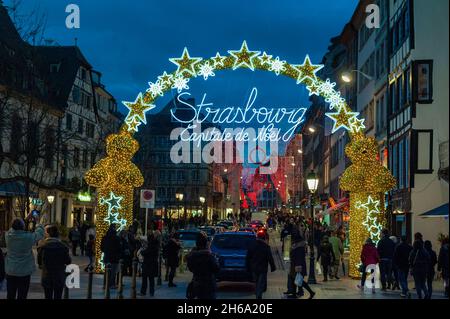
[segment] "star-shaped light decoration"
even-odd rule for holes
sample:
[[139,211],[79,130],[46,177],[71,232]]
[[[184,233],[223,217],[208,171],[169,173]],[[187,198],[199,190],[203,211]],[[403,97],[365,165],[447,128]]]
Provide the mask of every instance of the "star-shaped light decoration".
[[169,58],[170,62],[174,63],[177,67],[176,73],[179,74],[183,74],[184,72],[188,73],[193,76],[196,76],[195,65],[203,59],[199,57],[190,57],[189,53],[187,48],[185,47],[183,51],[182,56],[179,58]]
[[264,66],[265,64],[269,64],[271,59],[272,59],[272,55],[269,55],[264,51],[262,55],[258,57],[259,60],[261,65]]
[[380,201],[378,200],[372,200],[374,199],[370,196],[368,196],[368,201],[360,206],[363,207],[367,210],[368,213],[377,213],[381,212],[379,210]]
[[357,112],[349,112],[345,106],[343,106],[337,111],[339,112],[331,113],[325,113],[325,115],[334,121],[332,133],[336,132],[339,128],[343,127],[348,130],[350,131],[351,130],[350,126],[350,122],[353,118],[358,116],[360,114]]
[[257,57],[260,53],[260,51],[249,51],[247,45],[246,41],[244,40],[241,46],[240,50],[230,50],[228,51],[235,59],[233,67],[233,71],[234,70],[240,67],[247,67],[253,71],[254,71],[254,68],[253,59]]
[[319,84],[318,86],[317,82],[313,81],[310,85],[307,86],[307,88],[309,92],[309,96],[315,95],[319,96]]
[[141,124],[141,121],[136,117],[138,116],[133,116],[132,118],[128,119],[125,120],[125,122],[128,126],[128,131],[131,132],[138,132],[138,126],[142,125]]
[[317,80],[316,73],[325,66],[323,65],[318,65],[312,64],[308,54],[306,56],[302,65],[294,65],[293,67],[298,71],[297,84],[301,83],[302,82],[306,80],[304,79],[309,79],[313,81]]
[[165,70],[162,75],[158,76],[158,79],[163,86],[166,87],[170,87],[172,83],[173,77],[173,75],[171,74],[167,74],[167,73]]
[[224,56],[221,56],[219,52],[217,52],[215,57],[211,58],[213,61],[214,68],[216,68],[220,66],[224,66],[224,62],[225,58]]
[[119,223],[119,221],[118,217],[119,213],[117,212],[108,211],[108,213],[107,217],[104,218],[104,221],[108,223],[108,225]]
[[126,226],[127,224],[127,220],[124,218],[120,218],[122,219],[119,219],[117,223],[119,226],[117,230],[119,232],[123,230]]
[[102,198],[101,203],[104,204],[108,204],[108,210],[109,212],[115,209],[120,209],[121,207],[120,203],[123,198],[124,197],[118,196],[117,196],[112,192],[110,192],[110,197],[107,199]]
[[125,101],[121,102],[129,109],[129,112],[126,118],[126,121],[131,119],[131,118],[135,117],[139,118],[139,120],[145,124],[146,124],[146,120],[145,113],[150,110],[156,107],[154,106],[156,105],[146,103],[144,102],[142,93],[139,93],[139,94],[134,102],[129,102]]
[[356,133],[361,132],[365,127],[364,123],[364,119],[359,119],[356,117],[355,117],[350,120],[350,124],[351,132]]

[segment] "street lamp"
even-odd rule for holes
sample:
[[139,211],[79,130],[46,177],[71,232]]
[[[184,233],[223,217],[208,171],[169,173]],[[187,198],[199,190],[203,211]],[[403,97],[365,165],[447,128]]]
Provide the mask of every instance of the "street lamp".
[[204,204],[206,200],[206,198],[202,196],[201,197],[200,195],[199,200],[201,203],[202,208],[203,212],[203,216],[205,219],[206,221],[207,217],[206,215],[205,217],[205,213]]
[[56,196],[50,195],[48,195],[47,198],[48,202],[50,205],[50,221],[53,222],[54,222],[56,218],[55,217],[53,213],[52,205],[54,201],[55,197]]
[[353,80],[352,72],[358,73],[360,74],[370,81],[373,80],[373,77],[361,71],[357,70],[350,70],[352,71],[347,71],[342,73],[341,76],[342,81],[346,83],[351,83]]
[[[182,193],[176,193],[175,195],[177,200],[180,202],[183,200],[184,194]],[[179,205],[177,205],[178,215],[178,223],[180,220],[180,218]]]
[[307,176],[306,180],[307,180],[308,189],[310,190],[310,196],[311,218],[311,224],[310,233],[311,231],[310,238],[311,238],[310,243],[310,270],[308,278],[308,284],[316,284],[315,271],[314,262],[315,258],[314,253],[314,212],[313,199],[313,195],[317,190],[319,181],[317,175],[312,170]]

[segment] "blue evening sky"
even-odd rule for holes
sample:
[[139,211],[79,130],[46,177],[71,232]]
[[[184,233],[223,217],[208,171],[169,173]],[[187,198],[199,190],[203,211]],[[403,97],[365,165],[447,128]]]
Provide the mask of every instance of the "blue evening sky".
[[[293,64],[300,64],[308,53],[315,64],[320,62],[328,47],[330,38],[339,34],[350,18],[357,4],[357,0],[228,0],[224,1],[208,0],[137,0],[133,1],[89,0],[25,0],[23,4],[23,11],[30,10],[36,6],[47,15],[45,37],[55,40],[61,45],[72,45],[77,37],[79,46],[92,66],[103,74],[103,82],[119,103],[123,100],[133,101],[138,93],[147,90],[149,81],[154,82],[164,70],[171,72],[177,67],[167,59],[180,56],[184,47],[188,48],[191,56],[208,57],[215,55],[217,51],[225,55],[228,50],[239,49],[243,40],[247,41],[250,50],[266,51],[272,55]],[[222,71],[206,81],[199,77],[189,82],[190,92],[199,100],[205,91],[210,101],[219,106],[239,106],[245,103],[252,88],[257,86],[259,93],[255,106],[279,107],[308,107],[307,89],[290,79],[277,76],[273,73],[238,70],[234,71]],[[66,6],[71,3],[79,4],[81,14],[81,29],[69,29],[65,28]],[[158,101],[156,107],[160,108],[174,95],[168,94]]]

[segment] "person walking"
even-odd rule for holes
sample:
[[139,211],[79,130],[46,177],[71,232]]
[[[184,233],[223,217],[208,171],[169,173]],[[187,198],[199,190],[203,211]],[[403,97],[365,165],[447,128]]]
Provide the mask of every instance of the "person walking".
[[329,241],[332,246],[335,258],[334,262],[332,266],[332,276],[329,277],[332,278],[334,277],[337,280],[339,280],[338,274],[341,260],[344,250],[343,244],[341,240],[337,235],[337,231],[332,231],[332,235],[329,239]]
[[449,296],[449,238],[447,237],[442,240],[441,245],[441,246],[438,257],[438,271],[440,271],[444,282],[444,295],[447,299]]
[[72,256],[77,256],[77,248],[80,242],[81,236],[79,229],[77,225],[74,225],[71,229],[68,236],[70,241],[71,241],[72,247]]
[[159,242],[154,233],[150,232],[147,237],[147,247],[140,252],[143,258],[142,267],[142,283],[140,293],[141,296],[145,296],[147,291],[147,285],[149,281],[149,292],[150,296],[154,297],[155,287],[155,279],[158,275],[158,270],[159,250]]
[[95,239],[94,235],[90,234],[89,235],[88,240],[86,244],[85,253],[86,255],[89,259],[89,263],[84,270],[87,272],[88,271],[90,266],[94,266],[95,247]]
[[132,251],[133,248],[131,247],[128,234],[126,230],[122,230],[119,235],[121,246],[121,253],[120,260],[121,258],[123,264],[122,273],[123,276],[131,276],[132,272],[132,260],[134,251]]
[[[293,240],[293,244],[290,253],[290,269],[288,277],[288,298],[297,298],[297,296],[303,296],[303,289],[306,289],[309,293],[309,299],[315,298],[315,293],[310,287],[305,279],[307,275],[306,259],[307,251],[307,243],[304,239],[300,234],[295,234]],[[296,288],[295,279],[299,272],[303,278],[302,285]],[[297,294],[296,289],[298,288],[299,292]]]
[[382,287],[382,291],[386,291],[386,289],[392,289],[392,261],[395,248],[395,244],[389,237],[389,231],[386,229],[382,229],[382,237],[379,241],[377,247],[378,252],[380,259],[380,278]]
[[[364,290],[365,283],[367,274],[366,270],[369,265],[374,265],[379,264],[380,260],[377,248],[375,246],[371,238],[368,238],[363,246],[361,254],[361,269],[360,269],[362,274],[361,279],[361,283],[357,286],[362,290]],[[373,285],[372,289],[372,293],[375,293],[375,285]]]
[[71,258],[69,254],[69,247],[59,239],[59,232],[56,225],[51,225],[46,227],[46,235],[47,237],[38,248],[38,266],[42,269],[41,282],[44,289],[45,299],[61,299],[66,279],[66,266],[71,264]]
[[5,260],[5,271],[7,282],[7,299],[26,299],[27,297],[30,283],[31,274],[36,270],[35,261],[32,248],[35,243],[44,237],[44,229],[42,225],[37,224],[34,232],[29,232],[25,230],[25,222],[21,219],[15,219],[12,223],[11,229],[6,233],[5,237],[7,252]]
[[[396,289],[400,290],[399,281],[398,267],[396,265],[393,258],[392,259],[391,275],[392,281],[392,290],[396,290]],[[397,237],[395,236],[390,236],[390,238],[394,243],[394,254],[395,252],[395,248],[399,245],[399,241]]]
[[334,264],[336,258],[334,254],[333,248],[329,241],[329,237],[326,235],[322,237],[321,243],[319,247],[319,251],[317,261],[319,261],[319,258],[323,269],[323,274],[324,278],[323,281],[326,282],[328,281],[328,278],[330,266]]
[[424,242],[421,240],[416,240],[413,245],[413,249],[410,254],[409,259],[409,263],[410,267],[414,280],[415,286],[417,293],[419,299],[428,299],[428,290],[426,286],[427,273],[428,273],[430,265],[430,257],[428,253],[424,247]]
[[409,292],[408,286],[409,264],[409,256],[412,250],[412,246],[408,244],[406,236],[402,236],[400,244],[397,245],[394,251],[393,263],[397,269],[398,273],[399,284],[401,288],[401,292],[400,296],[403,298],[407,297],[409,298],[412,296]]
[[206,233],[200,232],[197,237],[196,242],[196,247],[186,256],[187,264],[187,268],[192,272],[193,276],[191,282],[188,286],[188,290],[186,294],[189,299],[197,298],[200,299],[216,299],[216,275],[220,269],[217,259],[212,255],[208,247],[208,239]]
[[109,278],[109,283],[110,289],[117,289],[116,282],[116,277],[118,269],[119,262],[121,255],[121,243],[120,239],[117,235],[116,229],[114,224],[111,224],[107,232],[103,238],[101,242],[100,248],[104,255],[103,262],[105,265],[109,263],[111,266],[111,270]]
[[80,232],[80,240],[79,242],[81,254],[83,257],[85,254],[85,247],[87,240],[86,235],[89,227],[86,221],[84,222],[83,222],[79,230]]
[[427,251],[428,255],[429,253],[430,261],[427,273],[427,288],[428,294],[427,299],[431,299],[432,294],[433,290],[433,282],[435,275],[435,267],[438,261],[437,262],[437,257],[436,252],[432,249],[432,245],[431,241],[427,240],[424,243],[424,249]]
[[268,267],[270,264],[271,272],[275,272],[276,268],[270,246],[267,244],[265,234],[262,232],[258,232],[256,241],[249,247],[246,258],[246,264],[249,272],[253,274],[254,279],[256,283],[256,299],[262,299],[263,294],[267,289],[267,279]]
[[181,245],[179,241],[175,238],[175,234],[173,232],[167,244],[167,263],[169,271],[168,276],[168,287],[176,287],[177,285],[173,283],[173,280],[175,276],[176,270],[176,269],[179,265],[180,260],[179,256],[180,248],[181,250]]

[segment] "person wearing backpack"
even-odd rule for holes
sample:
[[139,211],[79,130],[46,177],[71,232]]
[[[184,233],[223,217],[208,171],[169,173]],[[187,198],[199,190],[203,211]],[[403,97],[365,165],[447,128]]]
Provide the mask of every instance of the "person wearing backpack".
[[428,298],[428,290],[426,286],[427,273],[428,273],[430,265],[430,257],[427,251],[425,250],[423,240],[416,240],[413,245],[413,249],[410,254],[409,259],[409,264],[411,271],[411,273],[414,279],[416,291],[419,299]]

